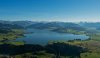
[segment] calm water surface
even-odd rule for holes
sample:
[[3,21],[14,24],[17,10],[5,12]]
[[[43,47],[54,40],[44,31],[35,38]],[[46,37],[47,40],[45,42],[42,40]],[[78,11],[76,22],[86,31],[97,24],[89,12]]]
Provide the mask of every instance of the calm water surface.
[[39,44],[43,45],[48,43],[48,41],[57,41],[62,40],[63,41],[76,39],[80,39],[84,40],[90,38],[88,36],[84,35],[77,35],[64,33],[59,33],[46,30],[32,29],[28,29],[24,31],[29,32],[28,34],[23,34],[26,36],[22,38],[17,38],[16,41],[24,41],[28,44]]

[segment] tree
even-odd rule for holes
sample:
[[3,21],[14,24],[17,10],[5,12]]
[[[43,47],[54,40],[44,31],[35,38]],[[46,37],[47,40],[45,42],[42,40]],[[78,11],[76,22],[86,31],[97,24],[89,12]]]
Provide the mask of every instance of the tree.
[[48,53],[52,53],[56,55],[56,58],[60,58],[60,56],[70,56],[72,58],[76,58],[74,57],[79,58],[81,58],[80,55],[82,52],[85,52],[84,48],[78,46],[66,44],[64,43],[52,43],[54,44],[50,44],[46,45],[46,50]]

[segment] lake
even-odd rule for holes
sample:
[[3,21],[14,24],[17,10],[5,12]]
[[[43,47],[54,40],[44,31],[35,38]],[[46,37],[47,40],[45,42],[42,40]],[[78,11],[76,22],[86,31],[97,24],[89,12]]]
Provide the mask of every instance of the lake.
[[64,41],[76,39],[79,39],[84,40],[90,38],[88,36],[84,35],[77,35],[64,33],[59,33],[47,30],[33,29],[28,29],[24,31],[28,34],[24,34],[25,37],[21,38],[17,38],[16,41],[25,41],[26,44],[39,44],[44,45],[48,43],[48,41],[61,41],[59,40]]

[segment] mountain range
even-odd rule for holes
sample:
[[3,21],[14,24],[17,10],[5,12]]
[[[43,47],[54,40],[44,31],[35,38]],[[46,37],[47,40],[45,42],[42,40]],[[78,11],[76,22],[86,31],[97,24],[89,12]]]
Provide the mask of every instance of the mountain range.
[[96,29],[100,29],[100,22],[94,22],[96,23],[87,22],[89,23],[85,22],[78,23],[68,22],[41,22],[27,21],[4,21],[0,20],[0,29],[11,29],[9,28],[13,29],[17,29],[24,28],[24,29],[28,28],[41,29],[51,29],[55,30],[62,29],[71,29],[81,31],[81,30],[85,30],[90,28],[93,29],[93,28]]

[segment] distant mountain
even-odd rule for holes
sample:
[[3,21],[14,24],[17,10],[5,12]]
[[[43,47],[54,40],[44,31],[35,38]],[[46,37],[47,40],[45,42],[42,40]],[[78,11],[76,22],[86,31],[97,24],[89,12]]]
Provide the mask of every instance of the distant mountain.
[[30,25],[35,23],[31,21],[13,21],[12,24],[15,24],[21,26],[25,28]]
[[32,24],[34,22],[30,21],[4,21],[0,20],[0,23],[4,24],[15,25],[23,27],[23,28],[28,26]]
[[70,23],[66,22],[68,23],[62,22],[39,22],[34,24],[33,24],[29,26],[28,27],[28,28],[32,28],[43,29],[71,29],[80,30],[84,30],[84,28],[77,24],[73,23]]
[[10,21],[0,21],[0,29],[19,29],[24,28],[22,26],[15,24],[14,24]]
[[77,24],[68,22],[39,22],[25,21],[0,21],[0,28],[29,28],[42,29],[46,29],[57,30],[61,30],[72,29],[80,31],[80,30],[84,30],[85,28]]
[[0,33],[1,33],[8,34],[6,33],[13,31],[10,29],[0,28]]
[[100,22],[93,22],[95,23],[91,22],[82,22],[78,24],[84,27],[90,28],[99,29],[100,31]]

